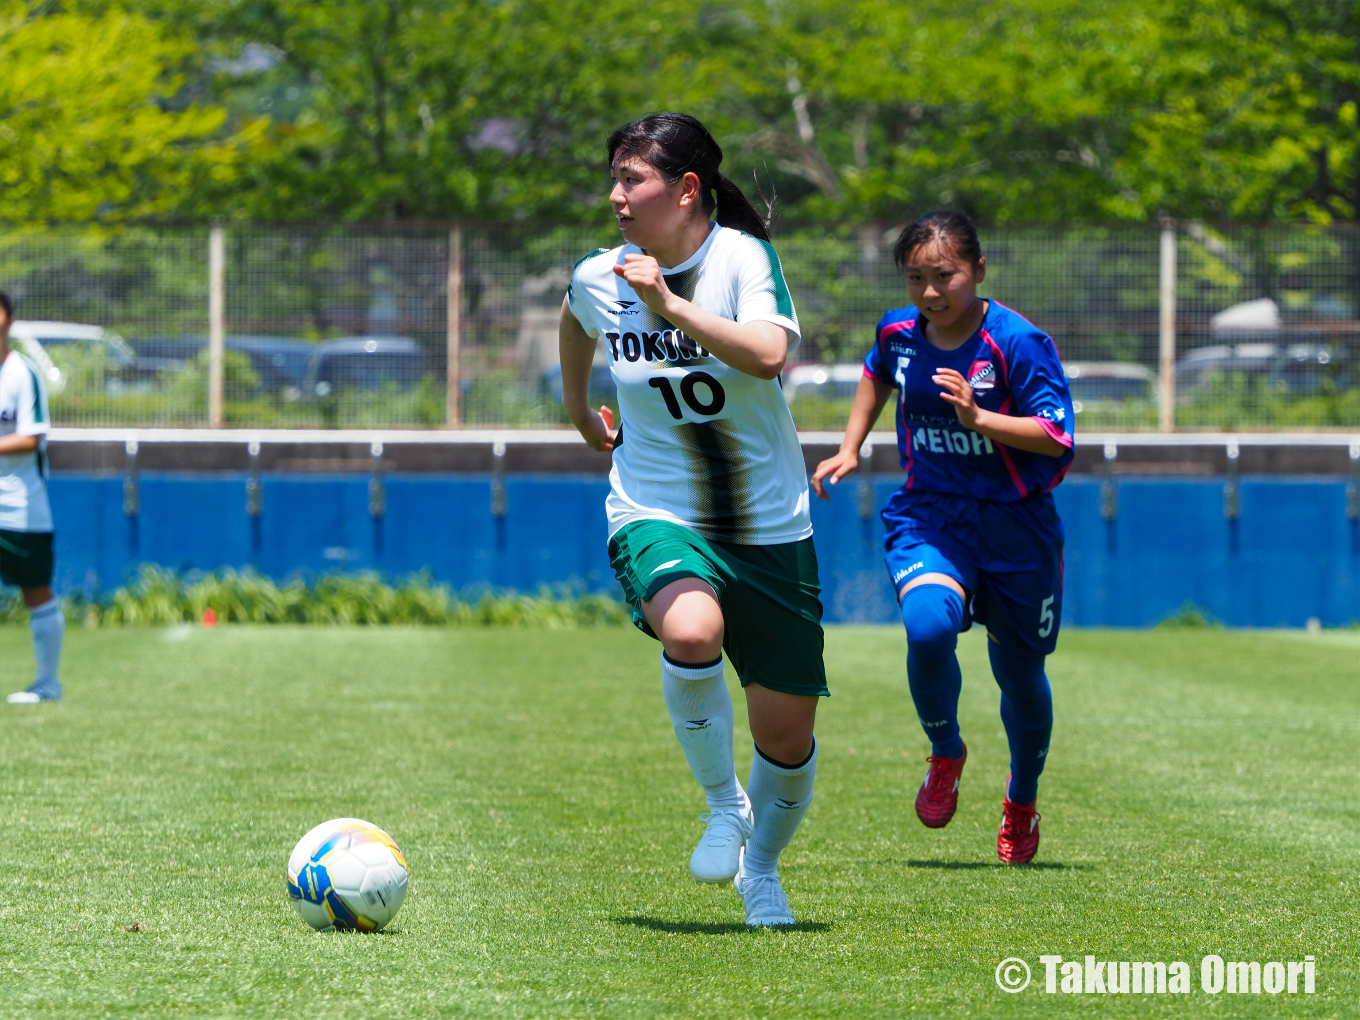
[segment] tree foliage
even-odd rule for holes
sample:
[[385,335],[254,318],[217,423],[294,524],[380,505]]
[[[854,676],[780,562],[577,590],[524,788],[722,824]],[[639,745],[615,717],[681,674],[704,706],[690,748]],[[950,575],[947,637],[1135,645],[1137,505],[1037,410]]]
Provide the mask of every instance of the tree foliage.
[[240,151],[235,140],[223,135],[224,112],[209,105],[173,103],[181,82],[176,70],[192,48],[192,42],[143,17],[115,10],[96,16],[52,10],[23,0],[0,0],[0,183],[6,219],[37,222],[78,221],[159,214],[175,210],[188,192],[230,170]]
[[1360,218],[1360,0],[978,0],[966,5],[944,0],[729,0],[723,3],[599,0],[128,0],[133,14],[102,0],[57,7],[1,0],[0,54],[11,72],[0,84],[1,135],[0,172],[21,198],[8,216],[79,219],[106,210],[266,218],[469,218],[540,225],[598,220],[605,187],[601,148],[610,128],[652,109],[686,109],[708,122],[727,152],[729,172],[749,189],[776,195],[789,220],[855,227],[870,246],[884,227],[933,205],[961,206],[986,221],[1329,220]]

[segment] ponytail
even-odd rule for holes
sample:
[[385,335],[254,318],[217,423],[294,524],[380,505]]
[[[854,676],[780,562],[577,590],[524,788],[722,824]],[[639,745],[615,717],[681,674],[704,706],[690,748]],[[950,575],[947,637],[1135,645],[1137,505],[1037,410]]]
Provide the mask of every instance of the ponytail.
[[716,194],[716,220],[719,225],[742,231],[764,241],[769,241],[768,227],[769,220],[760,216],[741,190],[731,179],[718,172],[714,184]]
[[769,216],[761,217],[735,183],[719,171],[723,152],[701,121],[686,114],[665,112],[649,115],[621,127],[612,133],[607,143],[610,166],[625,158],[638,158],[652,167],[670,184],[678,182],[686,173],[693,172],[699,179],[704,213],[715,213],[718,225],[743,231],[765,241],[769,240]]

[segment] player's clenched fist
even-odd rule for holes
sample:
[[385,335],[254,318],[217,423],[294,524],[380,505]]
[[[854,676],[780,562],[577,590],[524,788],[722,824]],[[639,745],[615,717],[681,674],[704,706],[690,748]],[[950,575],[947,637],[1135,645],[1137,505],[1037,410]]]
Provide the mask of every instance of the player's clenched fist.
[[623,278],[649,308],[658,314],[664,314],[667,300],[672,297],[657,259],[649,255],[631,253],[626,255],[623,264],[617,264],[613,267],[616,274]]

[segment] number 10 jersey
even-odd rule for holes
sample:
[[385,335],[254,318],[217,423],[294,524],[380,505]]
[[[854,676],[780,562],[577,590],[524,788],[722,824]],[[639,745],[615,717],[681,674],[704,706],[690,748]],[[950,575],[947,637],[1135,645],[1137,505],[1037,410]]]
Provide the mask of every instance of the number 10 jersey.
[[[637,520],[667,520],[694,529],[709,540],[746,545],[768,545],[799,541],[812,535],[806,472],[796,431],[779,380],[762,380],[722,363],[694,340],[648,308],[612,267],[642,249],[626,245],[594,252],[576,265],[568,292],[569,308],[588,334],[603,339],[620,406],[620,442],[614,450],[610,495],[606,503],[610,535]],[[739,323],[768,320],[790,331],[790,349],[799,342],[799,325],[777,255],[769,244],[743,232],[715,225],[699,250],[681,265],[663,272],[670,290],[715,315]]]

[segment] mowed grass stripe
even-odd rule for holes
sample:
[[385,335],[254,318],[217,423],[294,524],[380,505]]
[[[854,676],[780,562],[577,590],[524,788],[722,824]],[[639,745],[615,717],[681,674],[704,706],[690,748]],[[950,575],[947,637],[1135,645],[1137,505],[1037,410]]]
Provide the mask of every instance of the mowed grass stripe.
[[[1041,788],[1041,867],[999,867],[994,842],[1008,757],[981,635],[964,636],[961,719],[970,752],[957,818],[943,831],[924,830],[911,809],[927,751],[905,687],[903,637],[894,629],[831,629],[827,639],[832,698],[821,705],[818,796],[781,872],[803,926],[794,932],[746,932],[733,891],[693,885],[686,867],[703,808],[660,704],[657,645],[628,630],[554,631],[225,627],[218,629],[70,631],[66,704],[7,710],[0,725],[0,795],[10,831],[0,846],[0,943],[7,968],[0,1015],[301,1017],[346,1010],[388,1016],[1344,1016],[1360,990],[1354,934],[1360,681],[1347,637],[1213,631],[1067,632],[1050,666],[1058,715],[1052,757]],[[389,931],[374,936],[314,935],[295,917],[284,893],[283,866],[295,839],[321,819],[353,813],[390,829],[412,861],[412,895]],[[1209,952],[1261,961],[1319,956],[1317,996],[1057,997],[1001,994],[991,976],[1001,958],[1045,953],[1192,962]],[[0,629],[0,649],[11,689],[26,683],[27,633]],[[743,777],[751,746],[738,742]]]

